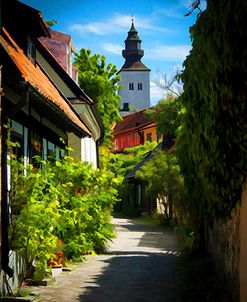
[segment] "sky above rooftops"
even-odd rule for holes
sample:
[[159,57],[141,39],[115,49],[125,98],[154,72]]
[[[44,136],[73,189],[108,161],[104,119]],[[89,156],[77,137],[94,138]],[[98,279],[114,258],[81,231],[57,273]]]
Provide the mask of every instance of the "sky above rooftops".
[[[41,11],[43,16],[47,20],[56,19],[58,22],[52,29],[71,35],[74,44],[77,51],[82,48],[91,49],[93,53],[97,53],[105,55],[108,63],[114,63],[119,70],[125,62],[122,53],[125,45],[124,41],[131,26],[132,17],[139,36],[142,41],[142,48],[144,52],[143,62],[147,67],[151,69],[151,79],[157,79],[160,75],[170,77],[175,74],[176,70],[182,68],[182,64],[191,49],[191,43],[189,29],[195,22],[199,11],[197,9],[187,17],[183,16],[190,11],[193,0],[107,0],[105,1],[95,0],[22,0],[20,1],[31,6]],[[160,99],[165,96],[164,92],[157,88],[155,84],[151,82],[151,104],[153,105]],[[202,1],[202,9],[206,7],[206,2]]]

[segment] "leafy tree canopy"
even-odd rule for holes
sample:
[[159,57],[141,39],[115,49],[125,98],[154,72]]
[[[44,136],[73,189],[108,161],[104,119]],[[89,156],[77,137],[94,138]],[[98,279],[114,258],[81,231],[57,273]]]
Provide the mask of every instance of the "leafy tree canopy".
[[95,101],[99,112],[102,118],[105,129],[105,139],[109,141],[111,137],[112,131],[112,125],[122,119],[119,113],[120,106],[119,103],[120,98],[118,94],[118,88],[119,88],[117,84],[120,78],[117,74],[116,76],[117,68],[114,64],[107,64],[105,56],[97,54],[92,55],[90,50],[82,49],[81,48],[80,52],[75,54],[75,65],[78,69],[79,82],[79,86]]
[[149,191],[155,194],[168,195],[169,191],[171,190],[173,186],[175,187],[179,179],[182,179],[176,157],[174,154],[169,153],[161,151],[159,151],[156,155],[144,165],[136,173],[137,177],[143,180],[147,181]]
[[157,126],[158,132],[165,135],[166,136],[168,136],[175,133],[178,128],[181,124],[181,118],[179,112],[180,114],[181,108],[181,103],[179,99],[175,99],[174,97],[170,95],[167,100],[161,100],[156,106],[151,108],[146,111],[146,115],[157,122]]
[[56,19],[52,19],[50,20],[46,20],[46,23],[48,27],[51,27],[55,25],[56,23],[57,25],[57,20]]
[[180,167],[179,167],[177,158],[175,154],[165,152],[159,150],[154,153],[154,157],[145,163],[136,173],[136,177],[146,182],[147,184],[147,190],[154,196],[158,196],[164,199],[163,203],[165,207],[165,215],[169,218],[167,205],[170,204],[170,210],[173,205],[177,210],[181,209],[181,213],[185,214],[186,210],[185,201],[187,197],[186,190],[184,186],[183,178],[180,172]]
[[125,149],[122,153],[116,154],[111,154],[109,158],[109,169],[117,175],[122,175],[123,177],[135,167],[135,165],[141,161],[147,153],[154,149],[157,144],[156,142],[146,142],[142,145],[141,145],[134,147]]

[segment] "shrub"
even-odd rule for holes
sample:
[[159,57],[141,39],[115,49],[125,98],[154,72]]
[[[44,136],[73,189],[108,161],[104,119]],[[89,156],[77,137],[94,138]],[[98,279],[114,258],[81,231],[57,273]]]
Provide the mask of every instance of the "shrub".
[[93,169],[89,163],[83,162],[74,162],[72,158],[66,156],[63,160],[49,160],[45,161],[38,158],[35,159],[42,165],[42,169],[34,169],[31,164],[24,168],[24,164],[13,159],[10,160],[11,172],[11,187],[10,198],[12,209],[11,238],[12,248],[16,251],[24,256],[26,265],[26,270],[32,263],[36,263],[36,269],[40,279],[47,266],[47,262],[52,251],[56,248],[58,240],[62,240],[64,255],[68,258],[76,258],[84,254],[103,251],[108,240],[114,236],[111,226],[111,213],[114,204],[117,200],[117,190],[118,182],[109,171],[102,169]]

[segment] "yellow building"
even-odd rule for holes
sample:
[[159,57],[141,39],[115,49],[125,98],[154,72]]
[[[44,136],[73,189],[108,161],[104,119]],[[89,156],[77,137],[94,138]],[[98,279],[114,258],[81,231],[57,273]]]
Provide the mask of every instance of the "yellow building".
[[140,130],[141,134],[142,132],[144,143],[147,141],[153,142],[151,141],[161,142],[162,140],[162,135],[158,134],[157,131],[157,123],[153,122],[140,128]]

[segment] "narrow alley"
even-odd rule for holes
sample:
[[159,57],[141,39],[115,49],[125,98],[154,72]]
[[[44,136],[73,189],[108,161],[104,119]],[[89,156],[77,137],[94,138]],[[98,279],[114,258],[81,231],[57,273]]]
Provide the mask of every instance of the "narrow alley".
[[175,239],[172,235],[160,228],[143,224],[132,220],[120,218],[114,218],[113,221],[117,232],[117,236],[109,245],[109,252],[107,255],[87,256],[87,261],[83,263],[77,264],[77,268],[69,272],[64,272],[57,277],[55,285],[49,285],[46,287],[40,287],[35,291],[40,294],[39,301],[66,302],[70,301],[93,302],[104,302],[108,301],[117,302],[124,302],[128,301],[133,302],[140,301],[161,302],[178,302],[178,274],[177,261],[180,253]]

